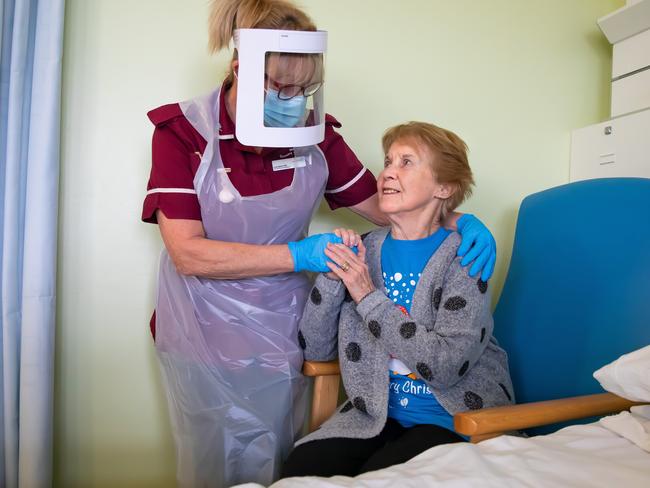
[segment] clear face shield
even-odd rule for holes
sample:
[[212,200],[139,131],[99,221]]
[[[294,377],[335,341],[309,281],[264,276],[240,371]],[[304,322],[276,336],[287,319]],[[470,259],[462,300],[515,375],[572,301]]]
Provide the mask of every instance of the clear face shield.
[[264,106],[264,127],[282,127],[286,128],[318,126],[324,122],[323,97],[323,54],[266,53],[264,88],[265,95]]
[[324,56],[327,38],[326,32],[287,31],[256,29],[240,29],[235,32],[235,45],[238,50],[239,66],[237,80],[236,136],[239,141],[249,146],[266,147],[297,147],[313,145],[323,141],[325,114],[323,103],[324,95]]

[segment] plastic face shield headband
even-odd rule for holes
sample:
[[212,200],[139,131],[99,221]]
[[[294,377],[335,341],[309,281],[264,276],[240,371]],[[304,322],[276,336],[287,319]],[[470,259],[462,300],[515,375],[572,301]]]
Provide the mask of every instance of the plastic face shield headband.
[[320,31],[315,32],[254,29],[240,29],[235,32],[235,46],[238,50],[239,67],[238,71],[236,131],[237,139],[244,144],[259,147],[297,147],[313,145],[322,141],[324,137],[323,74],[323,55],[326,49],[327,33]]

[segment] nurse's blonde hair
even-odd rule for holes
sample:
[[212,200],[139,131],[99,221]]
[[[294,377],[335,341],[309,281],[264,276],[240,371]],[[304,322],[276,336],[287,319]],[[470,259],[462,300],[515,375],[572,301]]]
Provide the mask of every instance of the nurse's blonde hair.
[[388,129],[384,134],[382,140],[383,151],[386,155],[394,142],[414,142],[421,145],[433,156],[431,162],[433,171],[438,182],[451,185],[453,189],[452,195],[444,201],[442,218],[454,210],[471,195],[474,182],[472,171],[469,164],[467,152],[468,148],[465,142],[452,131],[424,122],[411,121]]
[[[209,24],[209,46],[210,52],[215,53],[227,47],[236,29],[245,28],[316,31],[315,25],[308,15],[286,0],[212,0],[210,7]],[[235,75],[230,68],[224,86],[231,86]],[[237,53],[235,49],[233,60],[237,60]]]

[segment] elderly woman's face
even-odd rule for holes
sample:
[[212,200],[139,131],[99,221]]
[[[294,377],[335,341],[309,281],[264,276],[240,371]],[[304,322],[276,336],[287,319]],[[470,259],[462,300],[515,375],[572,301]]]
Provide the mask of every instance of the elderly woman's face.
[[397,214],[417,214],[436,205],[434,194],[438,185],[433,170],[432,164],[434,155],[420,144],[414,141],[398,141],[391,145],[385,157],[384,168],[378,178],[378,194],[380,210],[390,216]]

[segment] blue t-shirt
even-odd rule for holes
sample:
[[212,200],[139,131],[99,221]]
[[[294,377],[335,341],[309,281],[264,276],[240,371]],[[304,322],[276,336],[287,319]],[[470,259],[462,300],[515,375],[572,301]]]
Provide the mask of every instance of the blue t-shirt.
[[[422,272],[431,257],[451,231],[441,228],[427,238],[415,240],[397,240],[388,235],[382,246],[381,261],[386,295],[407,315],[410,311],[414,292]],[[431,424],[438,425],[453,431],[453,418],[439,403],[427,384],[413,373],[397,358],[392,358],[389,363],[390,375],[388,417],[395,419],[402,425],[407,428],[420,424]]]

